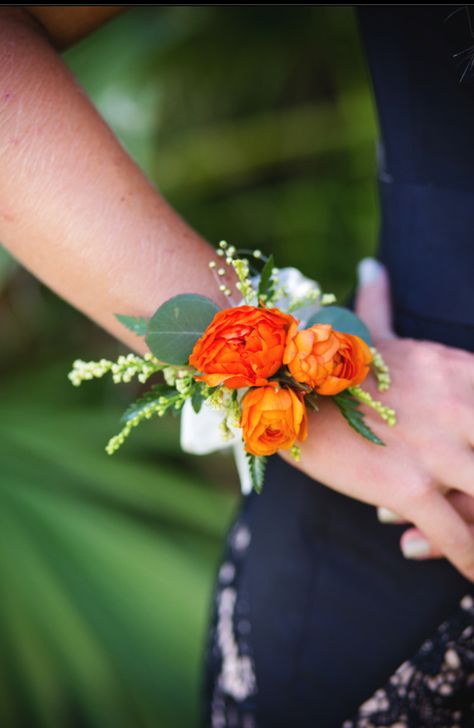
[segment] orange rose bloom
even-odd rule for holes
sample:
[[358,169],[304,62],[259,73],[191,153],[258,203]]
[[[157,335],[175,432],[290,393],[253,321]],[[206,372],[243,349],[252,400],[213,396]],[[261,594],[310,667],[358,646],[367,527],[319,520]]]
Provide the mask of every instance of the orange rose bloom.
[[307,438],[307,417],[303,396],[288,388],[277,389],[271,386],[254,388],[246,394],[243,400],[242,407],[241,425],[246,450],[250,453],[259,456],[273,455],[279,449],[290,449],[298,438],[302,443]]
[[219,311],[200,339],[196,343],[188,363],[204,375],[196,378],[212,386],[223,384],[227,387],[233,389],[249,386],[260,386],[268,384],[268,379],[281,367],[288,329],[295,320],[292,316],[281,312],[277,308],[269,309],[250,306],[242,306]]
[[368,374],[372,356],[369,346],[360,337],[334,330],[330,324],[317,324],[305,330],[299,331],[296,324],[290,326],[284,357],[284,362],[295,380],[307,384],[319,394],[334,395],[347,388],[361,383]]

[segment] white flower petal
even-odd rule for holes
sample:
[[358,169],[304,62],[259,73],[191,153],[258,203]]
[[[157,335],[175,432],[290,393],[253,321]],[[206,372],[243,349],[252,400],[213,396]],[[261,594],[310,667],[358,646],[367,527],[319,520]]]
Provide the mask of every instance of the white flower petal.
[[[315,289],[320,289],[319,283],[303,275],[299,269],[292,267],[285,267],[278,269],[278,286],[283,286],[288,293],[288,297],[282,297],[274,302],[271,307],[279,308],[282,312],[287,312],[291,304],[298,299],[302,299]],[[319,301],[294,310],[294,315],[300,322],[300,326],[305,326],[307,321],[320,310],[321,306]],[[260,274],[251,279],[254,287],[258,289]],[[243,298],[238,305],[243,305]]]
[[284,286],[292,298],[301,298],[308,294],[313,288],[318,287],[316,282],[306,277],[297,269],[293,267],[280,268],[278,274],[279,284]]
[[[283,286],[289,295],[288,298],[283,297],[275,302],[274,306],[286,312],[294,300],[305,298],[313,289],[320,289],[317,282],[304,276],[298,269],[291,267],[279,269],[279,285]],[[293,313],[300,322],[303,327],[311,316],[315,315],[320,310],[320,301],[315,302],[294,310]]]

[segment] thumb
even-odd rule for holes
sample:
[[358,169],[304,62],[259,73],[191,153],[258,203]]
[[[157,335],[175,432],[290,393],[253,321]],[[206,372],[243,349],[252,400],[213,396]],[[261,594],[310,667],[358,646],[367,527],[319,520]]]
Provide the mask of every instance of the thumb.
[[366,324],[374,338],[394,338],[396,335],[392,327],[392,318],[389,277],[385,266],[374,258],[366,257],[360,261],[357,268],[358,278],[358,285],[355,298],[354,311]]

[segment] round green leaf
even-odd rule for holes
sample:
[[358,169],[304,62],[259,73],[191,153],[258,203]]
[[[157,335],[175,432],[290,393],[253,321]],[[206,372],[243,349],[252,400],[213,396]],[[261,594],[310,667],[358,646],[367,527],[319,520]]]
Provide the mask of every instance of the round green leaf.
[[349,309],[338,306],[325,306],[320,309],[317,314],[311,317],[306,324],[307,328],[315,324],[331,324],[334,329],[346,333],[358,336],[366,342],[369,346],[373,346],[372,340],[369,330],[363,321],[354,313]]
[[146,341],[151,351],[160,361],[174,365],[186,365],[196,342],[203,334],[219,310],[218,306],[211,300],[206,297],[195,294],[180,294],[170,299],[161,305],[150,320]]

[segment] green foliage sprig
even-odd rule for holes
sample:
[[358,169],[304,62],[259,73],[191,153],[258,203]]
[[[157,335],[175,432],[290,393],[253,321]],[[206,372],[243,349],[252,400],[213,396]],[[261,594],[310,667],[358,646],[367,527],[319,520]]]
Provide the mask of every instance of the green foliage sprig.
[[127,355],[120,355],[116,362],[111,361],[104,358],[98,361],[85,361],[78,359],[74,361],[72,370],[69,372],[68,377],[74,386],[80,386],[83,381],[87,381],[97,378],[101,378],[110,372],[112,376],[114,383],[129,382],[136,376],[139,382],[144,383],[155,373],[164,369],[167,365],[159,362],[153,354],[147,353],[142,357],[131,353]]
[[247,452],[246,457],[249,470],[252,487],[256,492],[260,493],[263,487],[265,473],[267,461],[267,458],[262,456],[256,456]]

